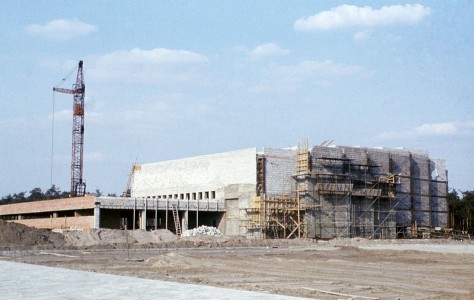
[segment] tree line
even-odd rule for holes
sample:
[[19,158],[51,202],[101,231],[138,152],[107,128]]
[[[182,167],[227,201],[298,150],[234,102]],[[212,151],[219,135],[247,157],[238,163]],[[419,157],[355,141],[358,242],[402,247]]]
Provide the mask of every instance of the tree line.
[[448,209],[449,213],[448,220],[448,227],[474,235],[474,191],[465,191],[465,192],[452,190],[452,191],[448,193],[447,200]]
[[[0,199],[0,204],[7,204],[24,202],[33,201],[39,201],[44,200],[55,199],[70,198],[70,191],[63,191],[58,187],[53,184],[50,188],[44,191],[38,187],[33,188],[30,192],[22,192],[11,194],[4,196]],[[93,194],[97,196],[101,196],[104,194],[97,188]],[[115,194],[108,194],[108,196],[115,196]]]

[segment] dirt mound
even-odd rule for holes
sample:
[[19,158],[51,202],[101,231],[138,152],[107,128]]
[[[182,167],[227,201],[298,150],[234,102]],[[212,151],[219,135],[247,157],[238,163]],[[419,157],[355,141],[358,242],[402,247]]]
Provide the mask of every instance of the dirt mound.
[[47,230],[41,230],[32,228],[22,224],[0,220],[0,249],[12,249],[35,248],[45,249],[48,248],[61,248],[65,243],[63,235]]
[[171,242],[176,240],[177,238],[173,233],[168,230],[164,230],[164,229],[152,231],[138,230],[130,230],[126,231],[122,230],[106,229],[88,229],[90,230],[78,231],[61,231],[64,235],[67,246],[75,248],[92,247],[114,247],[118,246],[121,247],[125,245],[152,245],[164,242]]
[[195,265],[192,259],[188,258],[183,254],[179,252],[168,252],[170,253],[163,254],[159,256],[152,257],[146,260],[145,259],[145,264],[149,265],[154,268],[189,268]]
[[159,230],[149,231],[139,230],[129,231],[133,239],[139,244],[147,244],[151,243],[151,244],[163,242],[170,242],[175,241],[179,238],[178,237],[170,231],[165,229],[157,229]]

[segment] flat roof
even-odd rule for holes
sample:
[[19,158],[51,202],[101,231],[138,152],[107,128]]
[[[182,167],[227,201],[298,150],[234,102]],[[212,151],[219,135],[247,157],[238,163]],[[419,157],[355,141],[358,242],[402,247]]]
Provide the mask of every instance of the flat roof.
[[9,204],[0,205],[0,215],[15,215],[22,214],[39,213],[46,212],[65,211],[72,210],[91,209],[95,207],[94,203],[95,203],[96,196],[90,195],[82,197],[67,198],[25,202]]

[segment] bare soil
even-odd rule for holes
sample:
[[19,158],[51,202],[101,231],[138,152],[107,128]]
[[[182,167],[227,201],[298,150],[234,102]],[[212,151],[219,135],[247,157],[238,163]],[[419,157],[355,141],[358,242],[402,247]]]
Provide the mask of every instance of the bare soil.
[[[264,291],[279,294],[321,299],[474,299],[474,243],[470,241],[432,240],[388,240],[340,239],[329,241],[303,240],[270,240],[258,241],[232,237],[192,237],[179,239],[167,230],[147,232],[143,231],[97,230],[56,233],[38,231],[0,222],[0,259],[65,268],[145,278],[201,284],[255,291]],[[34,246],[27,236],[40,244]],[[63,237],[63,244],[59,243],[61,239],[57,234]],[[49,240],[46,244],[44,236]]]

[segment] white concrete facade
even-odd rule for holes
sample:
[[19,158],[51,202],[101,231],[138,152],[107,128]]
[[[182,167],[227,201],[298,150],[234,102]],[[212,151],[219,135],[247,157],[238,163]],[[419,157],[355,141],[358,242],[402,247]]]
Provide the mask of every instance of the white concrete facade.
[[155,163],[143,164],[135,171],[133,181],[132,197],[144,198],[169,199],[188,199],[192,200],[211,199],[220,199],[224,198],[224,190],[226,186],[237,184],[256,184],[256,148],[250,148],[241,150],[221,153],[160,162]]

